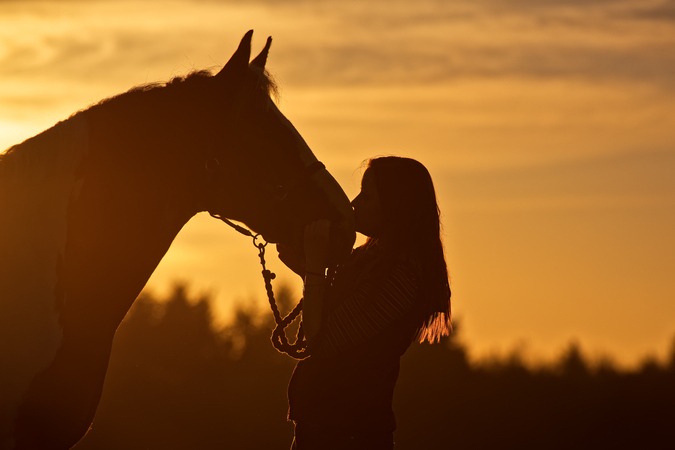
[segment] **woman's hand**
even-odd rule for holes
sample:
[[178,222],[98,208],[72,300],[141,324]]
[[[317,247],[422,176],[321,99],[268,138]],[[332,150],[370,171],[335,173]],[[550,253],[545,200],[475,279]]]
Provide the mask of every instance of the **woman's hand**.
[[282,244],[277,244],[276,247],[278,252],[278,256],[281,261],[294,272],[298,275],[303,278],[305,277],[305,257],[300,251],[293,247]]
[[323,274],[328,264],[330,237],[330,220],[322,219],[313,222],[305,227],[304,238],[305,260],[305,268],[307,272],[318,273]]

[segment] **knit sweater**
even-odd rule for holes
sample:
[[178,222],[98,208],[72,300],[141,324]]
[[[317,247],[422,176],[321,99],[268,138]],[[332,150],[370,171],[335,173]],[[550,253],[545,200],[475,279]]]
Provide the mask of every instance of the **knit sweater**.
[[400,358],[412,342],[420,322],[419,287],[416,266],[410,261],[399,261],[391,263],[384,274],[377,274],[372,261],[375,256],[372,251],[357,252],[343,270],[337,272],[334,283],[329,288],[325,296],[321,330],[310,345],[311,356],[297,364],[289,385],[289,418],[315,427],[329,433],[376,431],[382,432],[393,431],[396,427],[392,404],[394,388],[398,377]]

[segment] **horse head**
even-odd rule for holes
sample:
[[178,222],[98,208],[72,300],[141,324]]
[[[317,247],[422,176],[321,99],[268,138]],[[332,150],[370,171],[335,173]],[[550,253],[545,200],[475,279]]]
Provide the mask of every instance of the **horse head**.
[[219,102],[221,114],[208,120],[221,120],[212,124],[219,129],[204,156],[204,176],[201,186],[204,191],[202,208],[213,214],[243,222],[269,242],[290,244],[299,247],[302,241],[302,231],[308,222],[321,218],[332,220],[333,254],[336,260],[349,253],[355,239],[352,211],[348,198],[335,180],[314,155],[305,141],[288,119],[279,110],[272,97],[276,87],[264,68],[272,40],[268,38],[262,52],[250,62],[252,31],[248,31],[229,61],[214,77],[216,97],[209,100]]

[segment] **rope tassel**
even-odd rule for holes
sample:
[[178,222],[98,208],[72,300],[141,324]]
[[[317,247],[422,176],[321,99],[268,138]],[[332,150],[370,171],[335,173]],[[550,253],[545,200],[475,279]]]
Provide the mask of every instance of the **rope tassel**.
[[271,281],[275,279],[276,275],[266,268],[266,262],[264,257],[266,244],[258,244],[260,262],[263,269],[262,274],[268,299],[274,318],[276,325],[271,337],[272,344],[278,351],[286,354],[296,359],[303,359],[309,356],[307,346],[307,342],[304,335],[303,327],[301,321],[298,329],[295,341],[290,343],[286,335],[286,329],[299,315],[302,309],[302,298],[292,311],[283,318],[278,309],[275,298]]

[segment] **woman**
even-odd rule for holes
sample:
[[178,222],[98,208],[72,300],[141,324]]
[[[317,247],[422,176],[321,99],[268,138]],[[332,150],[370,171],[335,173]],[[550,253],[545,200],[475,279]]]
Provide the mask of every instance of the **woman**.
[[392,405],[394,388],[398,375],[400,358],[414,340],[434,342],[450,331],[450,287],[440,234],[439,212],[432,180],[426,168],[416,160],[398,157],[383,157],[370,160],[362,179],[361,193],[352,201],[357,231],[368,237],[365,244],[355,249],[348,261],[334,270],[329,278],[325,276],[329,243],[329,222],[316,221],[306,228],[304,265],[289,249],[279,248],[281,260],[304,277],[303,327],[311,356],[297,364],[289,385],[289,417],[295,424],[294,450],[394,449],[393,434],[396,426]]

